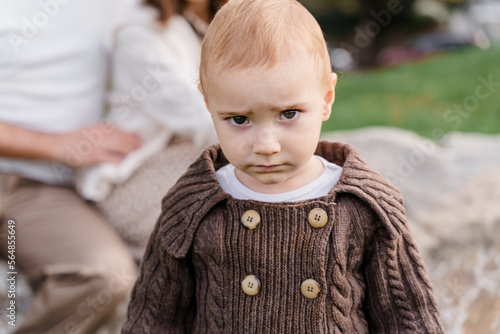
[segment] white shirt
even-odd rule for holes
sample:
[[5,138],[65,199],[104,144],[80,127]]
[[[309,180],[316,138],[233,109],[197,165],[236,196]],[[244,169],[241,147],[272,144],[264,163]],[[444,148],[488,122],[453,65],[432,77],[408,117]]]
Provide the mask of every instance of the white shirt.
[[172,135],[188,136],[199,147],[216,142],[216,133],[202,95],[198,89],[198,75],[201,52],[201,40],[184,17],[177,15],[170,17],[165,27],[156,22],[157,11],[152,8],[143,6],[136,11],[127,23],[120,27],[115,34],[113,61],[113,76],[112,107],[108,118],[119,128],[137,133],[141,136],[143,145],[138,149],[132,152],[119,164],[103,163],[78,172],[76,187],[82,197],[96,202],[105,200],[115,184],[124,183],[148,158],[164,149]]
[[324,171],[320,176],[308,184],[300,188],[288,192],[275,194],[266,194],[253,191],[241,183],[235,175],[235,168],[231,163],[225,166],[216,171],[217,178],[222,189],[236,199],[245,200],[252,200],[271,203],[286,202],[293,202],[318,198],[327,195],[339,179],[343,169],[339,166],[328,161],[320,156],[316,156],[324,165]]
[[[0,0],[0,121],[6,122],[26,128],[49,133],[62,133],[72,131],[85,126],[98,123],[103,111],[106,92],[108,65],[108,55],[111,45],[112,32],[125,11],[129,10],[136,0],[26,0],[20,1]],[[52,184],[64,184],[71,183],[73,179],[73,170],[50,162],[40,162],[15,159],[0,158],[0,172],[14,173]]]
[[190,135],[194,137],[196,143],[202,144],[211,143],[216,139],[215,131],[202,95],[198,89],[198,74],[201,52],[201,41],[185,18],[178,15],[171,16],[164,28],[156,22],[157,10],[143,5],[135,14],[133,18],[116,31],[113,71],[112,109],[109,117],[115,125],[122,129],[139,132],[145,140],[154,132],[153,126],[169,130],[174,134]]

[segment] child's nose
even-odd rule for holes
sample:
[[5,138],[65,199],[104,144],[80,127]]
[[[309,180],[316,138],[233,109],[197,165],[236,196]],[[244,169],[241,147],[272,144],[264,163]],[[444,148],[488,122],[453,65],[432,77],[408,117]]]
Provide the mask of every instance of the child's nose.
[[259,132],[256,137],[254,142],[253,149],[253,153],[258,154],[269,155],[274,154],[280,152],[281,147],[280,145],[278,136],[270,129],[266,128]]

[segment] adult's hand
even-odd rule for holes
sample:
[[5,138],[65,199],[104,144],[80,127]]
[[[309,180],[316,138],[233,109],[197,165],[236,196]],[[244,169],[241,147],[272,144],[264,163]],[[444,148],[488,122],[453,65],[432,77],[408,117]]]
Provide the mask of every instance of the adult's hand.
[[33,160],[48,160],[64,163],[74,167],[81,166],[88,166],[104,162],[119,163],[127,154],[141,146],[141,139],[137,134],[126,132],[109,125],[100,124],[83,128],[72,132],[61,134],[50,134],[22,128],[6,123],[0,122],[0,156]]
[[136,134],[123,131],[111,126],[93,125],[95,126],[86,127],[66,134],[60,135],[60,139],[58,142],[55,160],[68,164],[74,167],[81,166],[88,166],[106,162],[115,163],[121,162],[128,154],[141,146],[141,138]]

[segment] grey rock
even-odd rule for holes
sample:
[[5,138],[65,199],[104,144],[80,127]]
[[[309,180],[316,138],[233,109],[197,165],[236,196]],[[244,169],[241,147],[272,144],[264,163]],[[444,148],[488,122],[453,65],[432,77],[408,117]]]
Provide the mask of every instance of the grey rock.
[[424,210],[436,203],[445,195],[457,189],[472,176],[491,166],[500,165],[500,135],[466,134],[455,132],[447,134],[440,143],[436,143],[409,131],[394,128],[375,127],[356,130],[324,134],[323,139],[343,141],[355,145],[359,150],[365,160],[376,170],[382,174],[399,188],[407,203],[407,213],[410,220]]

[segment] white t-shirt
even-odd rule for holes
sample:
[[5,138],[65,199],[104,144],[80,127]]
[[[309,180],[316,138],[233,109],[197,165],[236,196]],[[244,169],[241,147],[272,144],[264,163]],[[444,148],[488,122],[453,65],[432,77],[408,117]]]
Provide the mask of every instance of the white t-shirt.
[[[85,126],[98,123],[101,118],[106,98],[107,76],[113,29],[120,23],[120,18],[133,7],[137,0],[26,0],[20,1],[0,0],[0,121],[39,131],[50,133],[62,133],[72,131]],[[15,159],[0,158],[0,172],[18,174],[49,183],[58,184],[67,184],[73,181],[73,170],[48,162],[40,162]]]
[[339,179],[343,169],[339,166],[328,161],[320,156],[316,156],[324,164],[325,168],[322,174],[312,182],[300,188],[288,192],[275,194],[266,194],[253,191],[241,183],[235,175],[235,168],[231,163],[225,166],[216,171],[217,178],[222,189],[236,199],[245,200],[252,200],[271,203],[286,202],[292,202],[312,199],[321,197],[327,195]]

